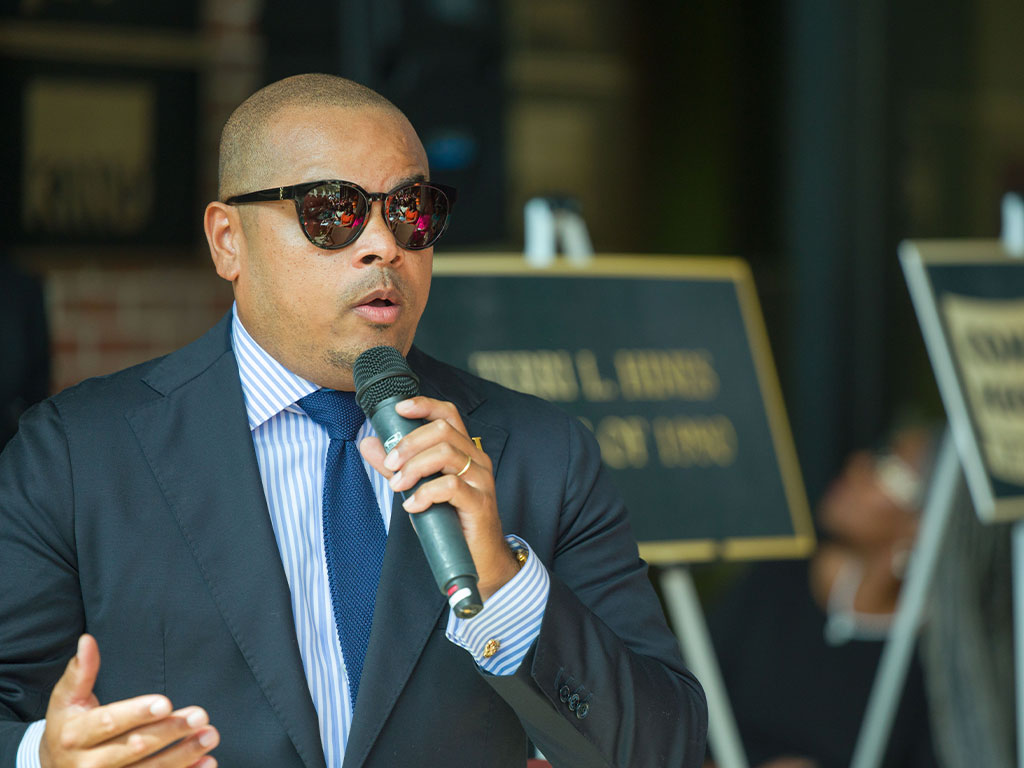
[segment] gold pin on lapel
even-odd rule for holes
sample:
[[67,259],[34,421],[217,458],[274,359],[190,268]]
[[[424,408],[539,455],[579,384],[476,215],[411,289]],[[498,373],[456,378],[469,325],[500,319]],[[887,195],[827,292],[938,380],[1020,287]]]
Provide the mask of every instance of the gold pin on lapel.
[[479,450],[483,451],[482,444],[482,437],[471,437],[471,439],[476,446]]

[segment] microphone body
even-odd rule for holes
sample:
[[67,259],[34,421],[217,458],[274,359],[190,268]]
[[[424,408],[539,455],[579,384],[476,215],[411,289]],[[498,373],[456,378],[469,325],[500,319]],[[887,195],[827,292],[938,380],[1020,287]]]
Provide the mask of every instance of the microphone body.
[[[421,512],[409,516],[438,587],[458,617],[465,618],[475,616],[483,608],[477,585],[478,577],[455,509],[449,503],[438,503]],[[361,354],[354,368],[358,401],[388,453],[405,436],[426,422],[403,417],[395,411],[396,404],[419,393],[418,381],[399,352],[392,347],[376,347]],[[399,492],[403,500],[439,474],[420,480],[411,490]],[[380,364],[366,365],[366,359],[379,364],[380,350],[389,350],[385,355],[388,364],[382,371]],[[404,370],[396,371],[396,355]]]

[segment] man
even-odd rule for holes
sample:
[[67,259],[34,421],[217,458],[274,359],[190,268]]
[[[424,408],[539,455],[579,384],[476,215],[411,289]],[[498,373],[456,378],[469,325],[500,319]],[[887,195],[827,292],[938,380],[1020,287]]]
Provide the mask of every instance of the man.
[[[274,83],[251,97],[229,119],[221,139],[220,200],[206,207],[205,228],[217,273],[235,286],[236,310],[199,341],[167,357],[66,391],[30,412],[0,463],[0,757],[3,765],[88,766],[263,766],[524,765],[528,735],[556,765],[698,765],[704,753],[706,711],[699,685],[683,667],[631,539],[622,505],[603,472],[594,442],[577,423],[541,401],[518,395],[432,360],[411,347],[430,284],[432,244],[444,230],[454,191],[430,184],[425,151],[403,114],[376,93],[341,78],[308,74]],[[402,415],[427,421],[388,454],[364,422],[356,438],[368,468],[345,476],[351,442],[323,412],[351,405],[352,363],[363,350],[382,343],[406,353],[425,393],[398,406]],[[442,500],[456,509],[479,575],[485,609],[473,619],[456,619],[435,587],[421,549],[392,495],[436,474],[402,505],[413,515]],[[334,533],[358,513],[352,501],[337,515],[338,496],[364,485],[370,512],[351,540]],[[371,587],[344,588],[371,573]],[[369,611],[373,630],[353,618]],[[383,556],[374,559],[376,525]]]

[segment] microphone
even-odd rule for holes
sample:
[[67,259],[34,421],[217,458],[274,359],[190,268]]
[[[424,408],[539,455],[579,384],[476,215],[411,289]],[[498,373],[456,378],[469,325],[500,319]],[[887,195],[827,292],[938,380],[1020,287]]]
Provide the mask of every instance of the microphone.
[[[449,503],[437,503],[421,513],[410,514],[411,523],[419,539],[439,589],[447,598],[450,606],[459,618],[470,618],[481,612],[483,605],[477,586],[478,576],[455,510]],[[403,437],[425,423],[419,419],[408,419],[397,414],[394,407],[397,403],[419,394],[419,381],[398,349],[383,345],[368,349],[359,355],[353,367],[357,401],[383,443],[386,452],[390,452]],[[439,475],[421,479],[411,490],[399,493],[403,500],[425,483]]]

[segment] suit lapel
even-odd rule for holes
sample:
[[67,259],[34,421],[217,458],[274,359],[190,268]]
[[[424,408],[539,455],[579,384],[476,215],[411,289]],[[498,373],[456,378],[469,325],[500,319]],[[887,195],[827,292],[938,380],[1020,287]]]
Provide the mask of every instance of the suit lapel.
[[307,768],[325,768],[317,716],[310,697],[295,636],[287,581],[281,564],[252,443],[236,365],[223,322],[201,340],[171,356],[147,378],[147,383],[165,396],[127,415],[128,419],[225,622],[258,683]]
[[[447,602],[437,587],[408,516],[401,507],[401,498],[396,495],[393,501],[393,510],[382,573],[377,593],[372,630],[357,703],[346,749],[344,768],[356,768],[363,764],[402,690],[414,671],[416,662],[442,616],[448,612]],[[460,409],[471,437],[480,437],[483,448],[491,459],[496,474],[507,436],[505,431],[474,418],[468,413],[481,402],[467,390],[445,385],[433,376],[435,363],[413,353],[410,362],[421,377],[421,392],[427,396],[453,401]],[[467,653],[466,663],[473,663]]]

